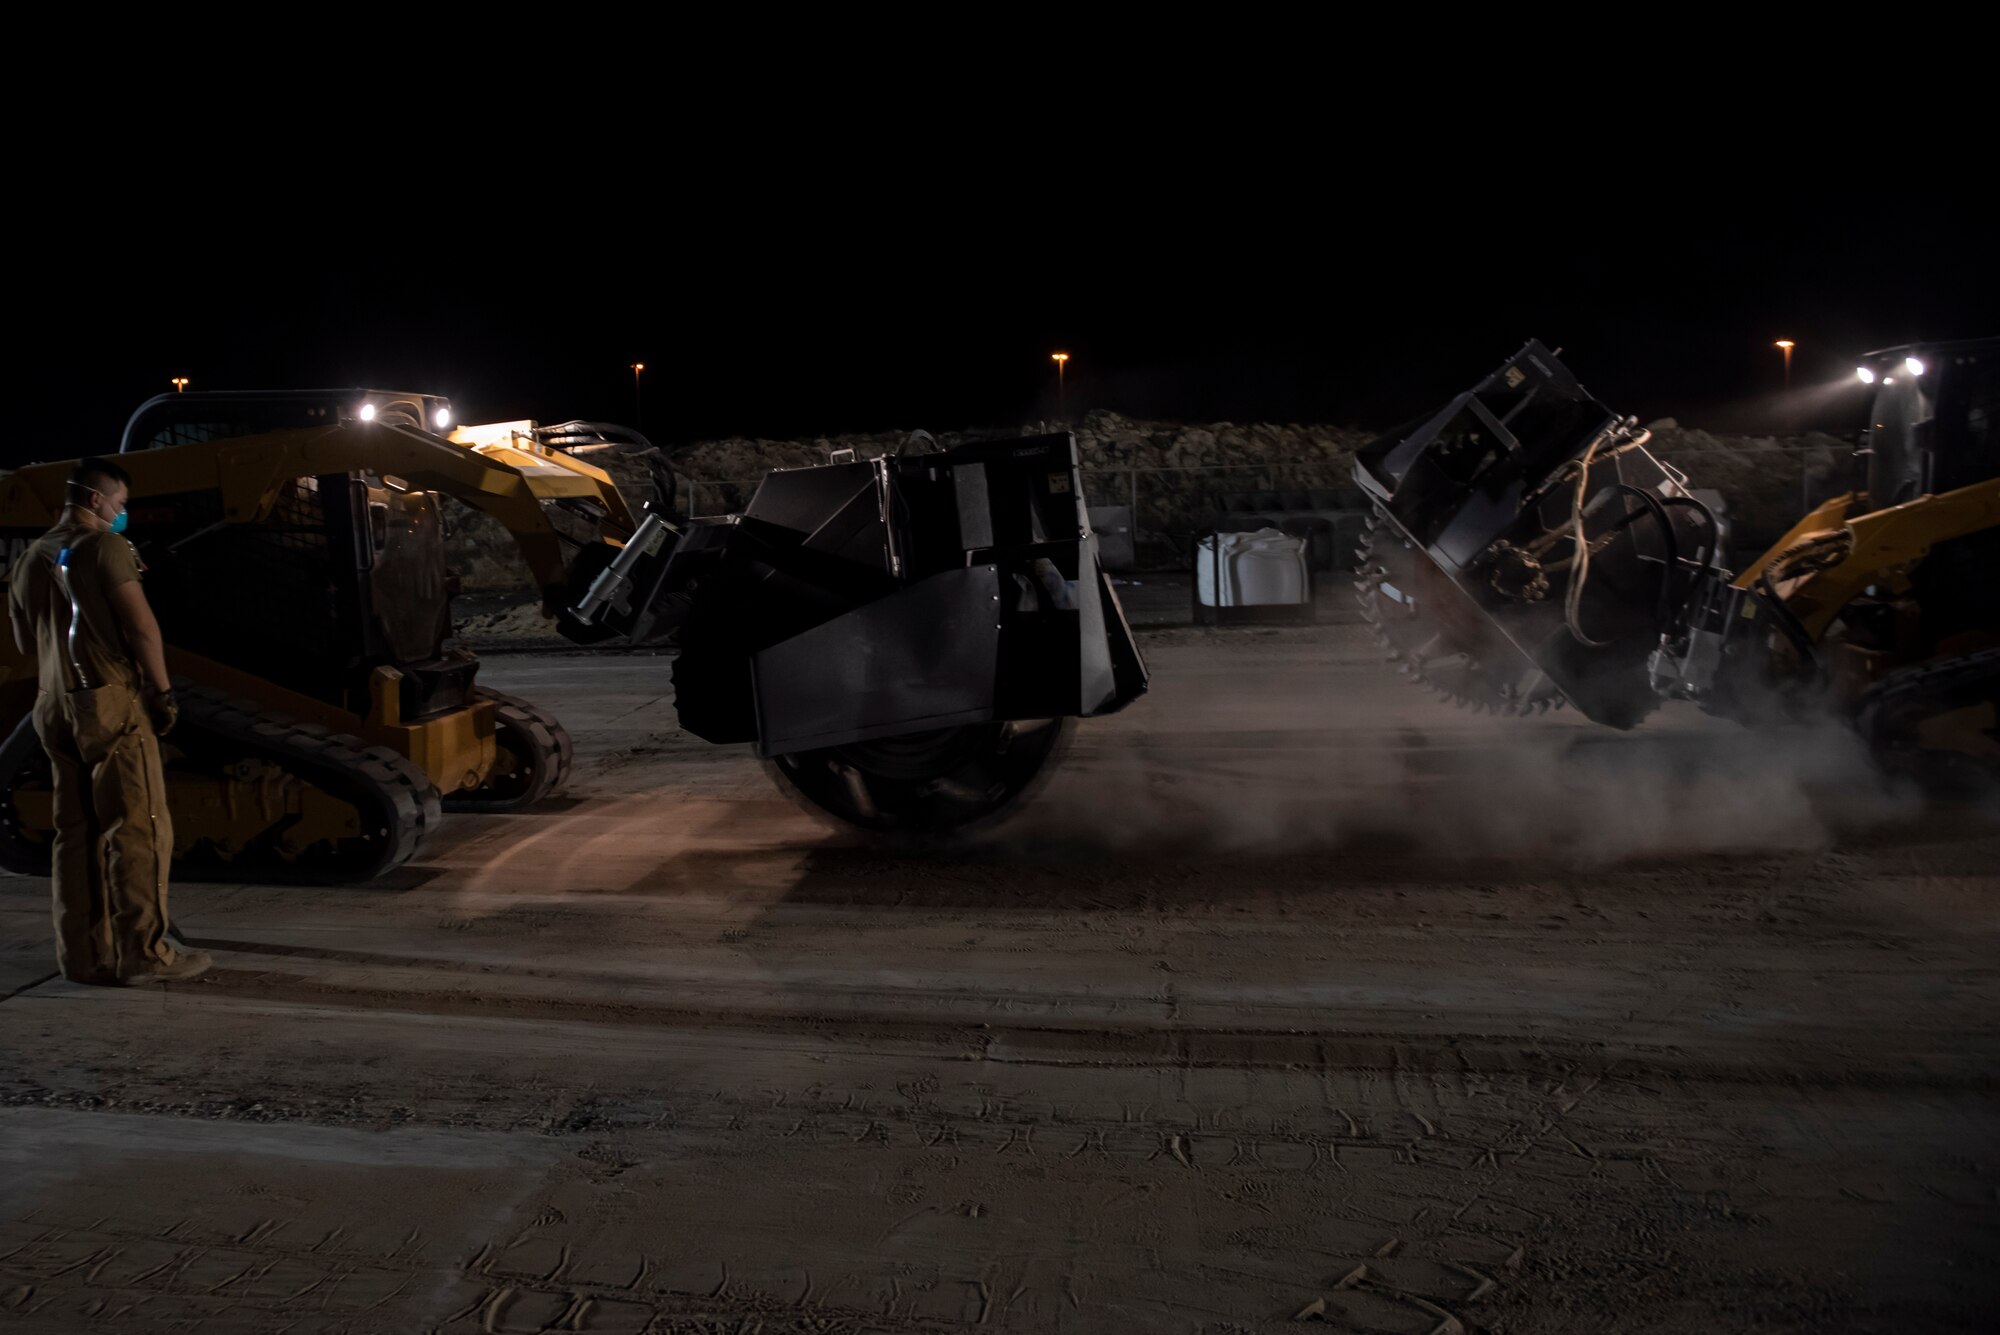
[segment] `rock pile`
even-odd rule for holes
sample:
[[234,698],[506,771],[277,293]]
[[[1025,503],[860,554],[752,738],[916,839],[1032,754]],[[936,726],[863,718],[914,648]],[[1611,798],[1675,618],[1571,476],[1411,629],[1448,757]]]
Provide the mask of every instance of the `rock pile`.
[[[1090,504],[1136,505],[1143,552],[1155,560],[1178,560],[1190,536],[1233,494],[1348,487],[1353,451],[1373,437],[1368,431],[1319,425],[1210,423],[1190,424],[1133,418],[1095,409],[1073,425]],[[823,463],[833,450],[852,449],[863,459],[892,451],[908,439],[908,432],[838,435],[803,442],[736,438],[700,443],[675,452],[674,463],[682,478],[681,502],[699,513],[727,513],[742,507],[765,471]],[[974,439],[1037,434],[1056,429],[1052,423],[1035,423],[1005,431],[938,433],[938,443],[946,448]]]
[[[1134,418],[1098,409],[1074,424],[1088,498],[1095,505],[1136,505],[1142,562],[1177,563],[1185,558],[1189,538],[1234,496],[1293,491],[1350,492],[1353,454],[1375,434],[1356,428],[1294,424],[1180,423]],[[1721,436],[1663,419],[1652,424],[1654,452],[1688,474],[1691,486],[1719,490],[1727,501],[1738,561],[1777,538],[1807,506],[1848,488],[1852,443],[1818,433],[1794,438]],[[833,450],[852,449],[865,459],[902,447],[910,433],[900,431],[841,435],[789,441],[737,437],[691,444],[671,454],[679,481],[678,510],[701,515],[739,511],[766,472],[825,463]],[[449,555],[467,591],[493,592],[524,587],[526,574],[503,529],[454,503]],[[651,480],[642,461],[608,453],[590,459],[608,470],[633,505],[651,496]],[[1007,430],[937,433],[940,446],[1055,429],[1050,423],[1035,423]]]

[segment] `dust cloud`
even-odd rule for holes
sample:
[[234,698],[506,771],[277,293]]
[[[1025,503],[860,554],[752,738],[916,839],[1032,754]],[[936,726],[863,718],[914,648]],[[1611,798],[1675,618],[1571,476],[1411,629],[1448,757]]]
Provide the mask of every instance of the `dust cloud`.
[[1361,711],[1344,726],[1269,731],[1148,733],[1081,743],[1031,808],[996,836],[1018,853],[1258,855],[1366,849],[1430,858],[1527,857],[1587,867],[1647,856],[1826,849],[1841,839],[1909,822],[1925,813],[1926,800],[1915,786],[1878,770],[1858,738],[1837,724],[1752,732],[1686,711],[1623,734],[1565,715],[1520,719],[1466,715],[1464,726],[1379,728]]

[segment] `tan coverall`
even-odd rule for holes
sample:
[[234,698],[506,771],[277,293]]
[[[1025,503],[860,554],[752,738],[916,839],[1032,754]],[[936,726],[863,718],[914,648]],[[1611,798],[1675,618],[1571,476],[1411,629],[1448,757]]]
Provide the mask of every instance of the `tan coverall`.
[[[105,975],[131,976],[173,963],[177,955],[167,939],[166,892],[173,843],[158,741],[141,698],[141,672],[127,648],[108,597],[113,588],[141,577],[136,552],[124,537],[73,523],[60,524],[35,542],[14,566],[9,586],[14,616],[33,628],[40,677],[33,722],[52,764],[54,785],[53,908],[59,966],[68,979],[102,981]],[[71,596],[81,617],[73,641],[70,637]],[[65,550],[68,589],[56,569]]]

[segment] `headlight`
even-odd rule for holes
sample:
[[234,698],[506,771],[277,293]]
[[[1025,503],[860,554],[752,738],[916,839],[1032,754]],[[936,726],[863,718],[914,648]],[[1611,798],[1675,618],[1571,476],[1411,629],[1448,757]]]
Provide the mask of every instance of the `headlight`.
[[1860,382],[1864,384],[1873,384],[1877,378],[1873,370],[1865,366],[1856,368],[1856,374]]
[[1925,371],[1925,365],[1919,358],[1912,356],[1905,359],[1905,367],[1912,376],[1921,376]]
[[361,421],[372,422],[376,416],[376,406],[371,403],[363,403],[358,410],[358,416]]
[[445,407],[439,407],[434,414],[435,425],[439,431],[443,431],[451,424],[451,411]]

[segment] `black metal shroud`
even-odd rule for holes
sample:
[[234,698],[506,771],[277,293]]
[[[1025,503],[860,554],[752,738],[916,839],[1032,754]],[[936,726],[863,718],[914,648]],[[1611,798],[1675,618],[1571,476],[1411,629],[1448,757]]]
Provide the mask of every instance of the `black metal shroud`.
[[653,584],[652,605],[679,619],[676,700],[683,727],[712,742],[756,742],[761,755],[774,756],[979,722],[1098,715],[1121,708],[1146,690],[1146,670],[1099,559],[1084,507],[1073,437],[1066,433],[970,444],[949,450],[770,473],[741,515],[691,527]]

